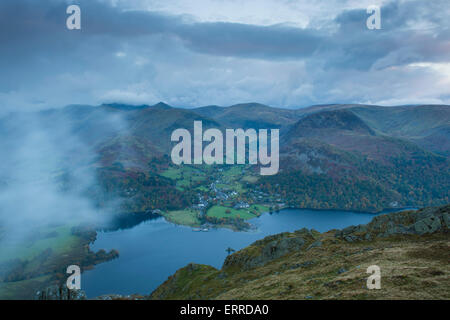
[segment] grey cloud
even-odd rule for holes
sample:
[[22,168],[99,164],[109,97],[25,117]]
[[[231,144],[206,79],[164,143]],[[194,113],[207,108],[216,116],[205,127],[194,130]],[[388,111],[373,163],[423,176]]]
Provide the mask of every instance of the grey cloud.
[[[365,10],[353,10],[344,12],[334,20],[339,26],[337,33],[326,33],[316,29],[301,29],[282,25],[258,26],[235,23],[198,23],[186,20],[182,17],[164,15],[154,12],[126,11],[95,1],[80,1],[83,15],[83,30],[77,33],[66,31],[65,26],[65,2],[53,1],[32,2],[34,1],[4,2],[0,8],[3,13],[0,38],[8,43],[16,43],[19,39],[31,41],[35,45],[31,38],[60,40],[60,45],[43,42],[40,47],[48,46],[58,50],[70,49],[75,43],[84,42],[86,36],[108,36],[114,39],[158,35],[178,37],[191,49],[201,53],[226,56],[272,59],[285,58],[297,59],[311,56],[315,54],[330,55],[334,52],[345,56],[341,61],[350,68],[356,57],[366,65],[371,63],[404,45],[414,45],[418,50],[425,44],[438,46],[435,36],[448,40],[449,33],[448,28],[443,28],[438,35],[424,35],[405,28],[407,23],[425,19],[432,20],[436,17],[435,23],[445,23],[439,12],[439,8],[445,7],[445,3],[441,1],[434,2],[431,9],[423,10],[423,3],[415,1],[400,5],[394,2],[382,7],[382,18],[383,30],[377,31],[368,30],[365,25],[367,15]],[[432,58],[435,51],[429,49],[420,51]]]
[[[373,67],[377,68],[395,66],[425,61],[434,62],[446,62],[450,61],[449,51],[450,47],[450,35],[449,24],[447,19],[449,12],[446,1],[434,1],[425,3],[421,1],[410,1],[408,2],[391,2],[381,8],[382,30],[370,30],[365,27],[365,20],[360,17],[367,17],[365,10],[352,10],[343,12],[335,20],[339,27],[338,31],[331,41],[326,44],[328,49],[337,49],[335,55],[331,54],[327,66],[331,67],[354,68],[362,70],[369,70]],[[431,27],[430,29],[421,29],[420,24],[428,23]]]
[[[377,92],[378,75],[383,73],[385,81],[409,81],[399,76],[406,74],[397,70],[383,71],[388,68],[407,65],[414,62],[449,62],[450,35],[446,13],[446,1],[425,2],[420,1],[392,2],[382,7],[382,30],[367,30],[365,10],[344,11],[329,23],[334,27],[323,29],[308,28],[302,29],[284,25],[261,26],[238,23],[201,23],[185,17],[144,11],[124,11],[119,7],[112,7],[104,1],[79,1],[82,11],[82,31],[69,31],[65,27],[67,1],[53,0],[34,1],[30,0],[0,1],[0,102],[3,107],[44,107],[76,103],[99,103],[116,99],[126,102],[152,103],[161,100],[181,106],[193,106],[201,104],[230,104],[245,101],[260,101],[264,103],[290,107],[314,103],[337,102],[355,102],[378,100],[389,91]],[[362,82],[371,87],[354,93],[348,90],[349,78],[356,87]],[[414,28],[415,22],[430,24],[429,29]],[[442,89],[436,99],[448,96],[448,90]],[[414,76],[424,76],[419,69]]]

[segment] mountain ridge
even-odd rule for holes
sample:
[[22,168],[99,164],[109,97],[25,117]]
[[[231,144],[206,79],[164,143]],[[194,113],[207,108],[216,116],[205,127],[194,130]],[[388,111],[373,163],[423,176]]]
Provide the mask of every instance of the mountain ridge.
[[[76,105],[34,113],[35,117],[47,131],[57,128],[61,123],[91,149],[96,152],[97,158],[92,164],[92,158],[86,158],[86,165],[100,169],[103,173],[115,176],[146,174],[154,167],[153,160],[165,158],[164,162],[170,162],[169,156],[174,143],[170,141],[171,132],[179,128],[185,128],[192,132],[194,120],[202,121],[204,128],[217,128],[221,130],[228,128],[280,129],[280,172],[274,177],[258,177],[252,186],[258,186],[269,194],[281,194],[288,205],[295,207],[309,207],[319,209],[336,209],[370,211],[374,212],[390,207],[392,203],[402,206],[419,206],[437,205],[449,202],[450,178],[450,106],[437,105],[386,107],[348,104],[340,105],[314,106],[299,110],[278,109],[255,103],[234,105],[229,107],[210,106],[193,109],[176,108],[160,103],[155,105],[106,105],[94,106]],[[28,121],[23,115],[13,114],[0,119],[2,135],[14,136],[14,131],[21,129]],[[81,163],[80,155],[67,158],[69,169],[71,160],[75,159]],[[159,174],[164,166],[158,165],[152,174]]]

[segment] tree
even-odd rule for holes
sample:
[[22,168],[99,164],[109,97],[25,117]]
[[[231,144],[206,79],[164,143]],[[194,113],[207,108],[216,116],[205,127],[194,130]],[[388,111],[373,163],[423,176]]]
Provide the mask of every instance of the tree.
[[229,247],[225,250],[228,254],[229,255],[234,252],[236,251],[230,247]]

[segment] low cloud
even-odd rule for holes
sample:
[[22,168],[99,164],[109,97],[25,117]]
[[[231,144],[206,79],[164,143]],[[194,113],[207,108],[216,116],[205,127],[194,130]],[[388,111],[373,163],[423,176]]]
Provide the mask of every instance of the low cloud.
[[[71,224],[76,225],[82,223],[98,225],[109,220],[112,207],[99,208],[93,194],[98,187],[96,169],[93,165],[97,159],[95,144],[88,144],[90,140],[95,142],[95,136],[81,130],[79,122],[54,110],[41,113],[13,113],[0,118],[0,147],[2,158],[0,166],[0,244],[5,251],[13,243],[21,243],[39,235],[45,227]],[[110,126],[114,128],[120,127],[123,123],[121,119],[113,117],[103,119],[105,127]],[[71,114],[66,110],[66,114]]]
[[[177,106],[188,107],[213,104],[228,105],[239,102],[254,101],[281,107],[296,107],[319,103],[409,100],[411,104],[422,101],[449,103],[450,89],[442,85],[442,77],[447,77],[428,68],[408,72],[404,69],[412,63],[448,63],[450,48],[449,8],[445,0],[424,3],[420,1],[382,1],[382,30],[368,30],[366,26],[367,14],[364,7],[353,7],[350,0],[339,5],[333,2],[323,9],[326,14],[322,16],[302,2],[289,4],[290,8],[302,6],[311,12],[307,24],[290,24],[287,13],[285,23],[279,21],[275,24],[257,24],[258,20],[233,17],[222,21],[203,11],[197,16],[186,15],[172,6],[150,1],[134,1],[126,7],[123,1],[79,1],[82,11],[82,31],[69,31],[65,27],[67,1],[53,0],[33,1],[29,0],[7,0],[0,3],[0,39],[2,46],[0,53],[0,104],[3,110],[29,110],[63,106],[71,103],[94,104],[116,100],[123,102],[152,104],[162,100]],[[422,90],[406,90],[410,81],[421,84]],[[433,92],[433,96],[423,96],[422,91]],[[385,87],[406,88],[399,90],[385,90]],[[219,5],[212,0],[211,5]],[[279,6],[289,6],[283,2]],[[246,17],[243,11],[239,16]]]

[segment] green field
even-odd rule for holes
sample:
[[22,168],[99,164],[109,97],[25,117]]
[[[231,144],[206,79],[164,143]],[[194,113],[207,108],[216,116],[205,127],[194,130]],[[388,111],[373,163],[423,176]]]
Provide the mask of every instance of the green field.
[[242,171],[245,167],[245,165],[232,165],[234,166],[227,167],[227,169],[223,171],[223,176],[227,178],[234,178],[237,176],[242,175]]
[[[262,213],[268,211],[267,207],[259,205],[251,205],[250,208],[242,209],[236,209],[217,205],[212,207],[208,210],[207,215],[211,217],[222,218],[234,218],[239,217],[245,220],[254,218],[258,216]],[[231,212],[227,213],[228,209]],[[256,212],[256,214],[252,212]]]
[[242,178],[242,181],[252,183],[256,183],[258,181],[258,177],[256,176],[251,175],[247,175]]
[[204,166],[200,166],[196,167],[183,165],[185,166],[172,167],[161,173],[161,176],[171,179],[176,181],[176,185],[177,189],[182,190],[187,187],[191,186],[192,183],[200,182],[205,180],[207,175],[207,170]]
[[79,238],[71,234],[71,229],[73,225],[66,225],[64,226],[43,228],[39,230],[39,237],[13,245],[4,245],[0,253],[0,262],[4,262],[8,260],[18,259],[25,260],[31,260],[44,251],[44,250],[51,249],[53,253],[57,255],[66,253],[79,243]]
[[21,281],[11,282],[6,283],[0,282],[0,299],[4,300],[31,299],[33,291],[41,287],[46,285],[51,278],[52,277],[47,275]]
[[182,172],[181,168],[170,168],[168,169],[162,173],[161,172],[161,176],[163,176],[170,179],[174,180],[181,179],[182,173]]
[[169,221],[177,224],[196,227],[200,225],[200,222],[198,218],[198,211],[193,210],[189,209],[185,209],[187,210],[170,211],[162,214]]
[[47,284],[53,277],[47,273],[51,273],[70,264],[74,261],[79,261],[84,257],[85,253],[84,245],[86,241],[79,237],[72,234],[71,230],[73,226],[79,224],[68,223],[67,225],[59,226],[48,226],[34,229],[34,235],[20,241],[14,242],[2,243],[2,247],[0,251],[0,264],[4,263],[8,264],[11,261],[21,261],[23,264],[23,268],[20,272],[27,275],[27,278],[23,278],[18,281],[2,282],[0,279],[0,299],[27,299],[32,298],[33,292],[42,286]]
[[[257,181],[257,177],[253,176],[246,165],[242,165],[224,166],[218,169],[213,166],[201,165],[197,166],[189,165],[182,165],[184,166],[170,167],[160,175],[176,181],[177,189],[182,190],[188,188],[196,182],[204,182],[194,189],[200,192],[209,193],[211,190],[209,184],[214,182],[216,188],[229,195],[229,199],[220,203],[220,205],[216,205],[210,208],[207,212],[207,216],[212,218],[227,219],[234,219],[239,217],[245,220],[251,219],[257,217],[263,213],[269,211],[269,208],[259,205],[252,205],[248,208],[237,209],[233,209],[234,199],[242,197],[247,191],[245,187],[247,183],[253,183]],[[197,226],[200,222],[197,216],[197,211],[187,209],[165,213],[164,215],[168,220],[178,224],[193,226]],[[237,194],[231,194],[234,190]]]
[[[245,193],[247,190],[244,184],[249,183],[254,183],[257,181],[258,177],[251,175],[248,170],[248,166],[242,165],[224,166],[220,168],[216,168],[215,166],[203,165],[180,165],[182,166],[170,167],[160,174],[160,175],[175,181],[177,190],[183,191],[192,186],[196,186],[195,189],[202,192],[206,192],[210,191],[209,184],[214,181],[220,181],[216,183],[216,187],[223,191],[235,191],[240,194]],[[198,182],[202,182],[202,185],[198,186]]]
[[196,188],[195,189],[202,192],[209,192],[209,188],[208,187],[201,185],[203,186],[200,186]]

